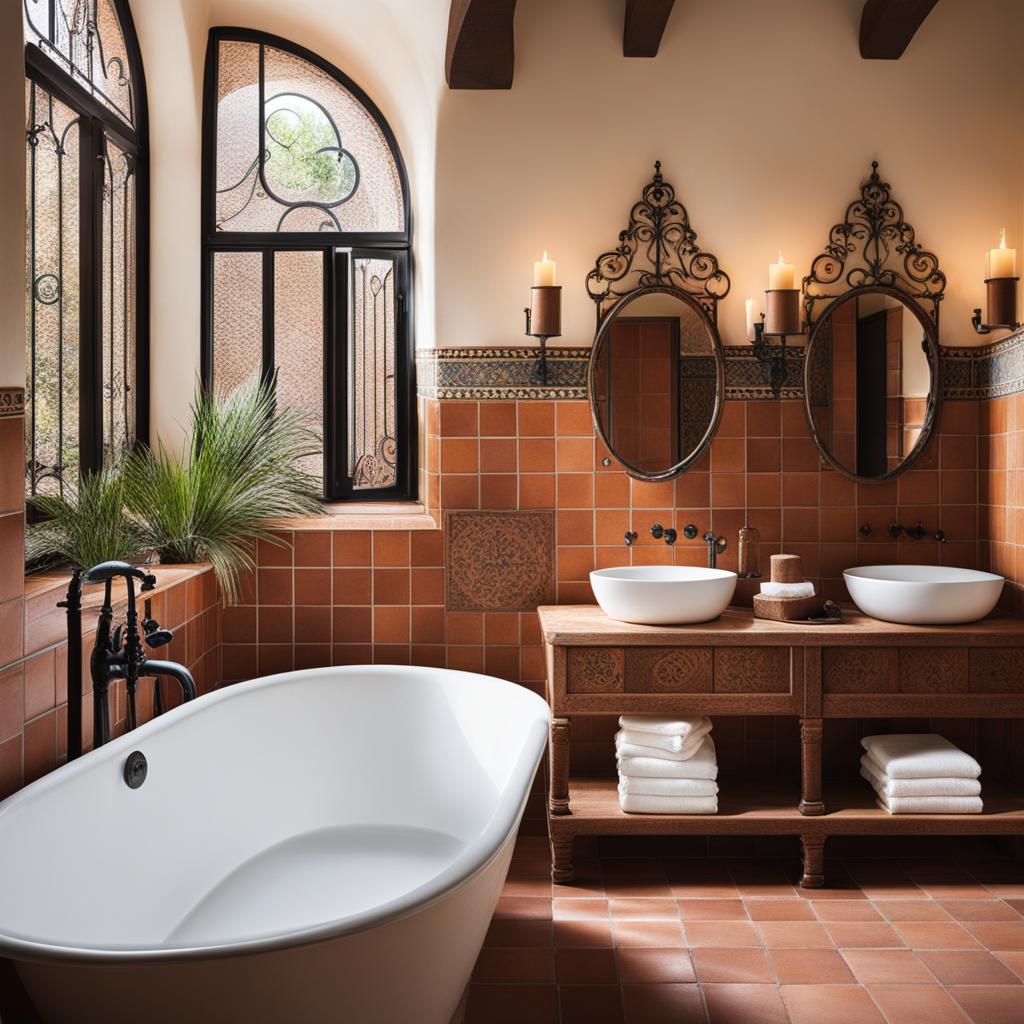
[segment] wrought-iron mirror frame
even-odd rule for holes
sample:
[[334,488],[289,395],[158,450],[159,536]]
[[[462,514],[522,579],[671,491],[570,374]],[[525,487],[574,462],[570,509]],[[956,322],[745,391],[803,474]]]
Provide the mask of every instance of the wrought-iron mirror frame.
[[[928,443],[936,423],[941,395],[941,360],[938,336],[939,304],[944,296],[946,280],[935,254],[918,244],[914,227],[906,221],[901,205],[892,198],[891,185],[878,176],[878,162],[873,160],[871,176],[860,187],[860,196],[848,205],[843,221],[832,226],[826,248],[813,260],[810,273],[802,281],[805,320],[809,334],[804,359],[804,409],[810,434],[822,458],[842,475],[859,483],[884,483],[910,469]],[[929,367],[929,393],[921,432],[915,445],[899,465],[884,474],[872,477],[862,476],[839,463],[821,439],[812,415],[812,354],[830,320],[831,313],[844,302],[861,294],[885,294],[900,301],[915,313],[924,330],[923,346]]]
[[[685,471],[705,453],[717,429],[725,396],[725,369],[723,348],[717,328],[717,303],[727,295],[732,283],[714,255],[701,249],[684,204],[676,199],[674,187],[663,179],[660,160],[655,162],[655,175],[643,189],[641,199],[632,206],[628,225],[619,235],[619,246],[600,255],[586,279],[587,293],[596,304],[597,328],[588,368],[588,395],[592,419],[599,438],[631,478],[652,482],[670,479]],[[679,299],[700,317],[711,340],[716,367],[715,405],[709,425],[697,446],[675,465],[657,473],[645,473],[619,459],[601,422],[594,397],[598,355],[618,313],[641,296],[662,293]]]

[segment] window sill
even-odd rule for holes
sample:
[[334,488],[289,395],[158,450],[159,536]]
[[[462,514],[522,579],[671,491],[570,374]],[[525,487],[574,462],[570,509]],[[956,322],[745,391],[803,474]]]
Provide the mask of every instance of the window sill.
[[439,530],[439,523],[420,502],[400,502],[396,503],[325,503],[325,515],[292,518],[273,521],[275,526],[289,530],[309,532],[372,531]]

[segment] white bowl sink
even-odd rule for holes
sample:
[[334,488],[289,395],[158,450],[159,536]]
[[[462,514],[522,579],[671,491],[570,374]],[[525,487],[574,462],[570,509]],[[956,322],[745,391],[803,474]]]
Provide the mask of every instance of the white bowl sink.
[[704,622],[718,617],[728,606],[734,594],[737,576],[732,571],[685,566],[636,566],[597,570],[590,573],[591,586],[601,608],[609,617],[626,622],[654,625],[671,625]]
[[1004,578],[991,573],[961,568],[923,565],[879,565],[853,568],[844,571],[844,578],[851,598],[861,611],[875,618],[898,623],[927,625],[969,623],[983,618],[994,609],[1003,587]]

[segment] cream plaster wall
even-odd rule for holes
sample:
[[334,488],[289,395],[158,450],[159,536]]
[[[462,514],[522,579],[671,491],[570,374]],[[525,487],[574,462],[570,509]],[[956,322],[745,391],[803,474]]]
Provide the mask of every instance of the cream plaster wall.
[[997,242],[1001,224],[1024,260],[1021,181],[1023,81],[1014,69],[1024,37],[1024,4],[1017,0],[944,0],[936,6],[899,62],[861,61],[857,40],[861,0],[690,0],[676,5],[656,60],[621,58],[622,0],[519,0],[516,25],[517,59],[514,85],[510,92],[445,92],[438,136],[437,293],[438,345],[520,343],[533,262],[545,248],[558,260],[558,281],[564,286],[563,344],[590,344],[595,313],[582,284],[598,253],[612,247],[657,158],[687,207],[702,244],[716,254],[732,279],[732,290],[719,311],[724,343],[744,343],[744,297],[762,301],[768,266],[780,249],[803,275],[876,158],[922,243],[937,253],[950,282],[940,316],[943,344],[978,344],[968,320],[972,306],[983,304],[984,251]]

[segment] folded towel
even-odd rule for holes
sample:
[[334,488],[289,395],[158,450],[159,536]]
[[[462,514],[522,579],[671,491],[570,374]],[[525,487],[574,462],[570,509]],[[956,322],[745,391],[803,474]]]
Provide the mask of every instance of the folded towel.
[[[647,757],[658,758],[673,761],[683,761],[692,758],[700,748],[703,743],[706,734],[702,734],[691,740],[688,740],[678,752],[671,752],[662,748],[625,741],[624,736],[627,731],[621,730],[616,734],[615,741],[617,756],[622,757]],[[645,734],[655,739],[654,734]],[[634,732],[629,735],[642,735]]]
[[801,597],[813,597],[815,593],[814,585],[810,580],[796,583],[783,583],[766,581],[761,583],[760,591],[763,596],[774,597],[790,598]]
[[657,778],[694,779],[716,780],[718,770],[714,743],[710,736],[705,736],[698,752],[691,758],[685,760],[677,761],[665,758],[622,756],[618,758],[617,763],[620,774],[633,777]]
[[868,736],[862,739],[861,744],[890,779],[935,778],[979,778],[982,769],[977,761],[943,737],[936,734],[897,734]]
[[890,814],[912,814],[917,813],[940,814],[967,814],[982,813],[983,803],[981,797],[894,797],[888,798],[879,796],[877,802],[879,806]]
[[654,732],[633,728],[623,728],[619,730],[615,740],[620,740],[624,743],[660,749],[673,753],[678,753],[688,746],[693,746],[702,737],[711,731],[712,724],[710,719],[704,718],[692,729],[685,735],[664,735]]
[[663,797],[696,797],[715,796],[718,792],[718,785],[714,780],[679,778],[649,778],[619,775],[619,794],[656,796]]
[[619,724],[622,729],[634,730],[666,736],[675,736],[684,740],[696,729],[706,726],[705,732],[711,728],[711,720],[703,716],[679,719],[665,716],[638,714],[620,715]]
[[696,815],[694,814],[716,814],[718,809],[717,796],[695,797],[666,797],[647,795],[636,795],[625,793],[619,790],[619,801],[621,809],[627,813]]
[[861,775],[871,783],[880,796],[893,797],[936,797],[977,796],[982,792],[979,780],[962,778],[909,779],[890,779],[867,753],[861,757]]

